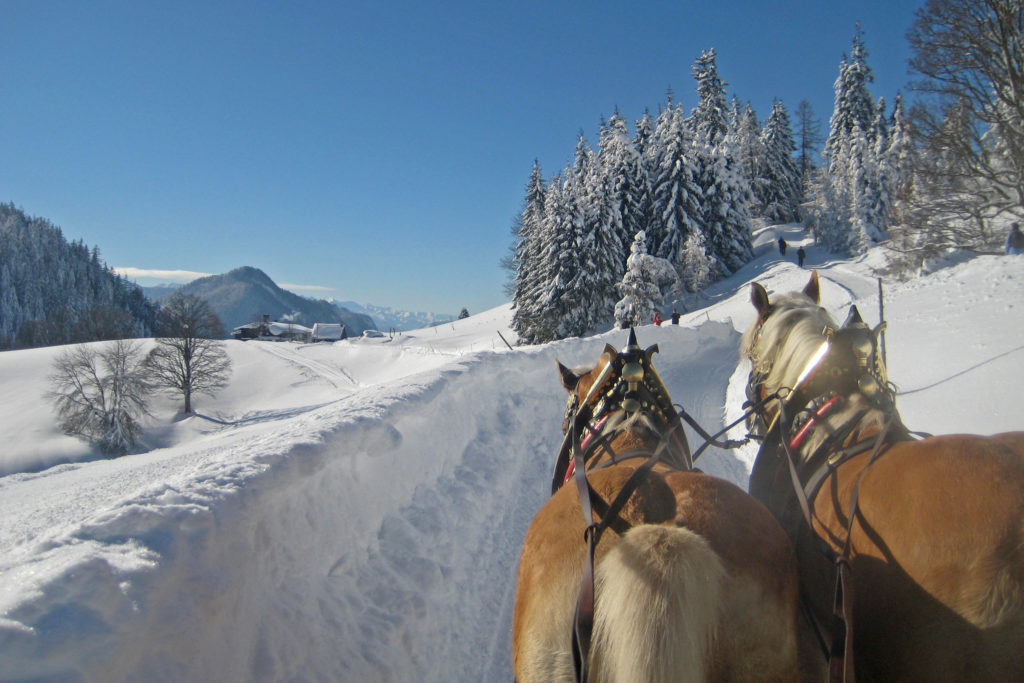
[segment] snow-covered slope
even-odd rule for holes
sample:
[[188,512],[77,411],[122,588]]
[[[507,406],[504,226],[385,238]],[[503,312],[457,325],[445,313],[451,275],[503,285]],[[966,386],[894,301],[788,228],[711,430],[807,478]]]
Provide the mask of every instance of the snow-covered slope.
[[[509,351],[497,333],[514,343],[507,305],[468,319],[389,337],[356,339],[324,345],[227,342],[235,373],[229,389],[196,403],[201,416],[176,420],[172,397],[156,400],[144,452],[114,460],[97,459],[87,447],[59,433],[42,393],[55,348],[0,354],[0,431],[4,436],[0,483],[0,680],[333,680],[388,681],[507,680],[515,564],[526,525],[547,494],[565,401],[553,363],[592,364],[606,342],[622,347],[624,332]],[[899,405],[909,426],[920,430],[990,432],[1024,427],[1016,399],[1023,379],[1024,258],[981,257],[905,284],[885,284],[889,373],[901,390]],[[778,258],[771,229],[761,236],[758,260],[709,292],[710,306],[684,316],[681,325],[638,329],[641,345],[660,344],[655,363],[675,400],[711,428],[739,415],[747,369],[738,361],[738,334],[753,320],[746,281],[756,279],[777,293],[803,287],[809,272]],[[868,321],[877,321],[877,284],[870,267],[878,255],[850,264],[809,248],[808,265],[821,269],[824,302],[840,320],[855,301]],[[744,485],[754,452],[708,452],[701,467]],[[804,237],[794,228],[784,232],[794,250]]]

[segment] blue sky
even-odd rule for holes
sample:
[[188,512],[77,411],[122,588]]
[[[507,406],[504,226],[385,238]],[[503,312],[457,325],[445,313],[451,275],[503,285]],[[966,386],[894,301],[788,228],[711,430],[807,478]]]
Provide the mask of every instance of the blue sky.
[[140,284],[170,281],[166,274],[142,278],[148,270],[220,273],[242,265],[254,265],[301,294],[435,312],[480,311],[501,304],[506,273],[497,265],[510,244],[510,229],[535,157],[546,177],[566,166],[581,128],[593,140],[601,120],[618,108],[631,122],[663,103],[669,86],[687,109],[697,100],[689,68],[702,50],[713,46],[730,95],[752,104],[762,121],[778,96],[793,114],[800,99],[809,99],[826,132],[838,65],[860,20],[875,77],[873,92],[889,100],[906,87],[908,50],[904,35],[920,2],[805,0],[783,3],[756,1],[612,3],[603,0],[492,2],[220,2],[0,0],[4,42],[0,70],[0,198],[59,225],[66,237],[99,246],[109,266],[136,269]]

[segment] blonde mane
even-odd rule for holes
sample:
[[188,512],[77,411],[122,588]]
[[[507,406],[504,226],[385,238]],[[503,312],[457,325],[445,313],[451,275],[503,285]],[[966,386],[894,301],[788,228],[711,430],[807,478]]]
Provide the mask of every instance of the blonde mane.
[[807,362],[818,349],[830,331],[836,329],[836,324],[826,310],[800,292],[779,297],[772,305],[773,311],[763,323],[756,321],[744,334],[741,341],[741,352],[750,359],[754,372],[765,377],[765,390],[770,394],[783,387],[792,388]]

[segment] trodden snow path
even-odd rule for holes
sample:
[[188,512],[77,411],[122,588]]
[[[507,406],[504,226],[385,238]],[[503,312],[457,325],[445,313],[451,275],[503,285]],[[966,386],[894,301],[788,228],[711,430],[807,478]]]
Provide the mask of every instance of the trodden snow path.
[[[357,339],[326,346],[229,342],[235,376],[222,394],[196,403],[205,418],[167,419],[179,407],[173,398],[157,398],[144,453],[103,461],[79,442],[60,434],[42,395],[48,367],[58,350],[46,349],[0,354],[0,427],[7,438],[0,481],[0,680],[347,680],[376,681],[507,680],[515,564],[526,525],[548,493],[564,403],[553,360],[572,365],[593,363],[606,342],[621,348],[623,331],[509,352],[495,333],[509,334],[510,310],[504,307],[456,323],[382,339]],[[904,284],[886,284],[889,373],[900,388],[899,406],[909,427],[928,431],[1000,431],[1023,426],[1017,397],[1023,380],[1024,258],[981,257]],[[740,415],[747,370],[739,358],[739,334],[753,319],[747,280],[758,279],[774,294],[802,288],[810,274],[773,250],[774,234],[764,231],[756,261],[708,291],[710,306],[684,316],[680,326],[638,328],[640,344],[661,346],[654,362],[674,399],[711,430]],[[841,323],[849,303],[857,303],[868,322],[877,322],[877,286],[870,258],[846,263],[809,247],[807,264],[820,268],[825,305]],[[745,486],[753,451],[707,452],[701,468]],[[794,228],[782,228],[792,246],[804,239]]]

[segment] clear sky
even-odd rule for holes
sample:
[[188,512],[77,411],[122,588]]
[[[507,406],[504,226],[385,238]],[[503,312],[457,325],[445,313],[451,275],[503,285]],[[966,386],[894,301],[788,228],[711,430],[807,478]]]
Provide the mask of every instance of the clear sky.
[[242,265],[256,266],[300,294],[440,313],[477,312],[501,304],[506,273],[498,264],[511,243],[510,229],[535,157],[547,177],[566,166],[581,129],[594,141],[600,121],[618,109],[630,122],[657,109],[669,87],[688,110],[697,102],[690,67],[703,49],[715,47],[729,95],[751,103],[763,121],[777,96],[793,114],[800,99],[809,99],[826,133],[838,65],[860,20],[874,75],[873,93],[888,100],[906,87],[908,48],[904,36],[920,0],[664,1],[633,3],[581,0],[351,2],[176,0],[0,0],[0,198],[60,226],[67,238],[99,246],[107,264],[131,269],[140,284],[172,281],[166,270],[218,274]]

